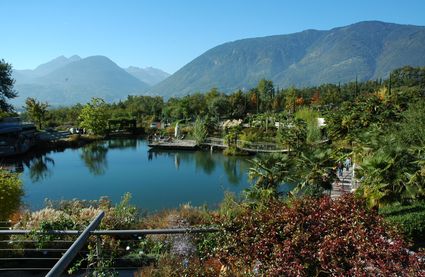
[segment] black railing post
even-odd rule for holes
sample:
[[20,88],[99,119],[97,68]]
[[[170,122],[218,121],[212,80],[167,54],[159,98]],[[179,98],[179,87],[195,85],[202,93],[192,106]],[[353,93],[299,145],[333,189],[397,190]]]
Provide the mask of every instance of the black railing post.
[[61,258],[48,273],[46,276],[49,277],[57,277],[61,275],[69,265],[84,245],[90,235],[90,232],[97,228],[101,221],[104,216],[104,212],[102,210],[95,218],[86,228],[70,247]]

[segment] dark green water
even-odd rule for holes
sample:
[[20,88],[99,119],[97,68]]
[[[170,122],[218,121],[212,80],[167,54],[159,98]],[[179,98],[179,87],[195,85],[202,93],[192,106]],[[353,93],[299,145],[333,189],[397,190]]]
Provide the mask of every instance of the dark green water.
[[198,151],[194,152],[182,151],[151,151],[144,140],[128,139],[118,139],[89,145],[78,149],[67,149],[62,152],[52,152],[16,162],[18,171],[22,171],[21,177],[23,181],[25,193],[22,201],[31,209],[38,209],[43,207],[45,198],[56,200],[80,199],[95,200],[103,196],[107,196],[115,203],[120,201],[122,195],[129,191],[132,195],[132,203],[144,210],[152,211],[176,207],[182,204],[189,203],[194,206],[207,205],[213,209],[222,200],[225,190],[238,193],[249,186],[247,175],[249,164],[246,158],[227,157],[218,152]]

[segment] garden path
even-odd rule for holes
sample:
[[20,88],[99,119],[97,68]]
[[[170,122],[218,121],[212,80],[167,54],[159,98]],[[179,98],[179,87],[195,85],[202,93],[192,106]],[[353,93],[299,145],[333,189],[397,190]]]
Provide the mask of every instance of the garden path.
[[354,166],[351,166],[348,171],[344,168],[342,176],[338,176],[334,183],[332,185],[331,195],[332,199],[334,199],[342,195],[342,194],[352,192],[353,188],[352,182],[353,180],[353,170]]

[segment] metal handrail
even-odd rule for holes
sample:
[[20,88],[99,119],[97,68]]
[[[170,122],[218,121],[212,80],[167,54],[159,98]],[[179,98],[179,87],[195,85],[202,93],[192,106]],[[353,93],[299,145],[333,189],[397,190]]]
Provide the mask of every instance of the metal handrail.
[[[107,235],[111,236],[115,235],[130,236],[128,235],[136,236],[140,239],[146,235],[177,234],[211,233],[220,231],[220,229],[215,227],[199,227],[193,228],[189,227],[183,228],[155,229],[118,230],[95,230],[100,223],[104,215],[102,210],[87,227],[84,231],[76,230],[60,230],[38,231],[34,233],[38,234],[63,235],[78,235],[78,237],[68,249],[48,249],[49,252],[62,252],[66,250],[65,254],[60,258],[40,258],[46,261],[46,259],[53,260],[58,259],[58,261],[46,276],[50,277],[61,276],[61,275],[86,243],[89,236],[93,235],[98,236],[103,235]],[[34,230],[16,230],[10,229],[8,230],[0,230],[0,235],[27,235],[34,232]],[[13,271],[19,269],[11,268],[1,268],[0,271]],[[10,260],[17,260],[20,258],[4,258]],[[26,251],[31,250],[37,250],[35,249],[25,249]],[[27,268],[23,268],[20,270],[28,270]],[[23,249],[12,249],[21,251]],[[10,250],[8,249],[0,249],[0,250]],[[37,269],[42,271],[42,268]],[[14,240],[7,240],[10,242]],[[33,258],[26,258],[31,260]]]
[[49,272],[47,273],[46,277],[54,277],[59,276],[62,274],[72,261],[84,245],[90,235],[90,231],[94,230],[99,225],[101,221],[104,216],[104,211],[100,211],[98,215],[95,218],[86,228],[76,240],[65,253]]
[[[90,231],[90,235],[140,235],[171,234],[201,233],[212,232],[216,232],[220,230],[219,228],[171,228],[169,229],[146,229],[124,230],[94,230]],[[82,232],[78,230],[52,230],[48,231],[43,231],[35,232],[41,234],[62,235],[80,235]],[[22,230],[17,229],[15,230],[0,230],[0,235],[24,235],[34,233],[34,231],[30,230]]]

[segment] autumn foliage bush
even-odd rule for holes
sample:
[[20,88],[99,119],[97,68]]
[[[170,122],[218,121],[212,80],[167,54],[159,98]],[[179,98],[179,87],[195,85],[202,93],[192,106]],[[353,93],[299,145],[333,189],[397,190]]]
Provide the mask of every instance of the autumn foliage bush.
[[270,204],[259,207],[246,206],[236,217],[219,219],[224,229],[224,235],[219,237],[217,256],[233,273],[250,275],[254,273],[266,276],[425,276],[425,256],[423,252],[412,253],[407,250],[408,246],[394,228],[387,223],[378,215],[376,210],[367,209],[364,201],[348,194],[336,200],[326,197],[318,199],[310,198],[297,199],[289,201],[271,200]]

